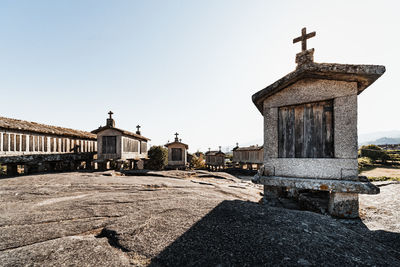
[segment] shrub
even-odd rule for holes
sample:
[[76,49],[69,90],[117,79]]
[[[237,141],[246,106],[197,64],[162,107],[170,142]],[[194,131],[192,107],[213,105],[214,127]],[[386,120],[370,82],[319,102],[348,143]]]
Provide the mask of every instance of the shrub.
[[149,159],[146,163],[146,168],[152,170],[162,170],[168,163],[168,150],[165,148],[161,146],[153,146],[149,149],[148,154]]
[[205,161],[204,161],[202,156],[198,157],[195,155],[193,155],[190,163],[190,166],[195,169],[204,168],[205,166]]
[[362,146],[360,150],[361,151],[360,156],[363,157],[367,157],[371,159],[371,160],[375,162],[378,160],[382,161],[384,163],[390,158],[387,152],[379,147],[375,145],[365,145],[367,146]]

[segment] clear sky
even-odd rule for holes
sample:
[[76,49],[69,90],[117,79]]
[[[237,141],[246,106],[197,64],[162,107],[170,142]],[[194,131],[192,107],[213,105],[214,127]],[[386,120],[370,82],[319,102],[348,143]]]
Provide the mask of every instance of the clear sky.
[[317,36],[309,40],[308,48],[315,48],[315,62],[386,65],[386,73],[359,96],[359,133],[400,129],[399,109],[400,103],[399,76],[400,70],[399,45],[400,8],[399,1],[253,1],[218,0],[146,1],[54,0],[42,1],[2,0],[0,4],[0,115],[20,119],[90,131],[104,124],[109,110],[113,110],[117,127],[134,131],[137,124],[142,125],[142,134],[152,139],[151,144],[165,144],[177,130],[192,152],[221,146],[232,146],[237,142],[244,144],[262,142],[263,130],[263,118],[251,101],[251,95],[295,69],[295,54],[300,51],[300,44],[292,45],[292,39],[300,35],[301,28],[306,26],[308,31],[317,31]]

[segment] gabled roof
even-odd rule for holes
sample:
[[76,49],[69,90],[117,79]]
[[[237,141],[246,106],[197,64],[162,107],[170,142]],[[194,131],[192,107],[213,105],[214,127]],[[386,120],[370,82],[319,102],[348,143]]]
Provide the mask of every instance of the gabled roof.
[[150,139],[138,134],[124,130],[110,126],[102,126],[104,127],[100,127],[97,129],[92,131],[91,133],[96,134],[105,130],[109,129],[118,131],[124,135],[132,137],[146,141],[150,141],[152,139]]
[[209,151],[204,154],[208,156],[225,155],[226,154],[221,151]]
[[44,134],[62,136],[66,136],[74,138],[90,139],[95,140],[97,139],[97,136],[89,132],[54,126],[21,120],[13,119],[4,117],[0,117],[0,129],[14,130],[30,132]]
[[262,114],[263,112],[263,101],[270,96],[276,93],[302,79],[311,78],[357,82],[358,86],[358,95],[369,86],[385,72],[385,67],[380,65],[354,65],[330,63],[310,63],[299,66],[296,70],[292,72],[270,85],[256,93],[252,97],[253,102]]
[[188,149],[188,145],[184,143],[175,141],[173,142],[171,142],[164,145],[167,147],[171,145],[177,144],[184,145],[186,149]]
[[263,146],[256,146],[252,145],[254,146],[244,147],[236,147],[232,150],[235,151],[254,151],[254,150],[258,151],[263,149]]

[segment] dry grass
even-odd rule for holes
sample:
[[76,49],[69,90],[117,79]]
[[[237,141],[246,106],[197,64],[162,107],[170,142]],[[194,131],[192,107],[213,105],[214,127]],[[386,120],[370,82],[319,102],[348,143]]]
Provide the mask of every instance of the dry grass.
[[367,176],[369,180],[374,181],[400,181],[400,168],[381,167],[377,167],[375,168],[369,168],[363,171],[362,171],[360,175]]

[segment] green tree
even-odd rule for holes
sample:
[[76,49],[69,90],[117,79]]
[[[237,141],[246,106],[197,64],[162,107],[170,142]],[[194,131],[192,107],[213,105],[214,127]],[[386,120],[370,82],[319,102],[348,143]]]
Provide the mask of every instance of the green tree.
[[161,146],[153,146],[149,149],[148,154],[149,159],[146,163],[146,168],[152,170],[162,170],[168,163],[168,150],[165,148]]

